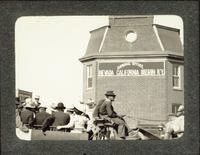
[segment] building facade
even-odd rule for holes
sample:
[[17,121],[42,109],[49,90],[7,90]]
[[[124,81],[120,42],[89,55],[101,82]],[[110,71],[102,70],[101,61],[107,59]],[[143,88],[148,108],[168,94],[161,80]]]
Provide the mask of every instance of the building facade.
[[27,91],[19,89],[17,89],[16,92],[16,97],[19,97],[20,103],[24,103],[26,98],[32,98],[32,92]]
[[109,25],[90,31],[91,35],[85,55],[80,60],[83,64],[83,100],[86,100],[91,97],[97,104],[100,99],[104,98],[104,95],[107,90],[113,90],[117,96],[113,105],[116,111],[121,114],[126,114],[130,119],[129,123],[146,124],[158,124],[166,122],[170,113],[176,113],[178,106],[184,103],[184,72],[184,60],[183,47],[180,38],[180,30],[173,28],[155,24],[153,22],[153,16],[111,16],[109,19]]

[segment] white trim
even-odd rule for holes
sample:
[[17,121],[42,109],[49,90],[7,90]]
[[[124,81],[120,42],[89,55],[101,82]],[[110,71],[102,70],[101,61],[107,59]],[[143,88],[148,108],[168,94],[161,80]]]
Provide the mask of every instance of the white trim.
[[[93,65],[91,64],[86,65],[86,88],[88,90],[93,88]],[[89,78],[92,78],[92,87],[88,87],[88,80]],[[89,72],[90,72],[90,68],[92,72],[92,74],[90,73],[91,75],[90,76],[88,75],[88,69],[89,69]],[[91,68],[90,67],[91,67]]]
[[128,59],[130,60],[124,60],[116,61],[118,60],[110,61],[98,61],[98,71],[97,76],[102,77],[124,77],[120,75],[111,75],[103,76],[99,75],[99,64],[102,63],[121,63],[125,62],[124,63],[132,61],[135,62],[159,62],[163,63],[163,67],[164,73],[163,75],[139,75],[129,76],[132,77],[147,76],[154,77],[152,76],[157,77],[164,77],[166,74],[166,69],[165,71],[166,67],[166,61],[165,59],[155,60],[151,59],[150,61],[148,60],[143,60],[139,61],[141,60],[134,61],[136,60],[132,60]]
[[181,81],[182,77],[181,76],[181,65],[178,64],[172,64],[172,69],[173,69],[172,73],[174,70],[174,65],[176,65],[178,68],[177,67],[178,71],[178,75],[174,76],[173,72],[172,75],[172,83],[174,79],[176,76],[178,79],[178,86],[173,86],[173,89],[176,90],[182,90]]
[[132,58],[124,59],[120,58],[122,59],[98,59],[97,62],[112,62],[110,63],[115,62],[128,62],[132,61],[139,62],[160,62],[165,61],[168,59],[166,58]]
[[108,29],[108,26],[105,30],[102,41],[101,42],[98,52],[100,52],[104,43],[105,37],[107,33]]
[[155,25],[153,25],[153,28],[159,43],[162,51],[164,51],[164,48],[161,41],[159,36],[158,33],[157,29]]

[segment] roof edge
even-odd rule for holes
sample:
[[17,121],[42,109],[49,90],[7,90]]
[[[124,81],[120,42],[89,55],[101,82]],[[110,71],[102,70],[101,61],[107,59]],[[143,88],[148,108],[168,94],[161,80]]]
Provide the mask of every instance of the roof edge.
[[180,35],[180,29],[171,27],[170,26],[166,26],[158,24],[152,24],[159,28],[167,29],[168,30],[178,32]]
[[110,25],[107,25],[100,27],[96,29],[94,29],[88,32],[91,33],[98,30],[105,28],[108,28],[106,27],[110,28]]
[[173,59],[184,60],[184,56],[177,55],[171,54],[135,54],[133,55],[93,55],[85,57],[79,58],[80,63],[81,62],[84,62],[89,60],[98,59],[103,59],[118,58],[141,58],[148,57],[146,58],[159,57],[164,57]]

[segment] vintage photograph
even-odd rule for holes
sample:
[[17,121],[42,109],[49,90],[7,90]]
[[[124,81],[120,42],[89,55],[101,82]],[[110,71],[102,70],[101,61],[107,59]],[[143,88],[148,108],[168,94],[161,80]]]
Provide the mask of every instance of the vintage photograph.
[[179,138],[184,135],[184,50],[183,21],[181,17],[174,15],[141,15],[115,16],[23,16],[17,19],[15,26],[15,33],[16,99],[16,134],[19,139],[24,140],[140,140],[171,140]]

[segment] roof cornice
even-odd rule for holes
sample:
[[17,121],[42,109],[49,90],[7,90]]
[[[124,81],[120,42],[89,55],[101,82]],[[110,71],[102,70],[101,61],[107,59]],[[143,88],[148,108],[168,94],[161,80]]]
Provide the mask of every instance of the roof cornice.
[[179,60],[184,61],[184,57],[179,55],[167,54],[136,54],[132,55],[92,55],[80,58],[79,61],[81,62],[90,61],[96,59],[114,59],[118,58],[116,59],[123,58],[121,59],[126,58],[169,58],[175,60]]

